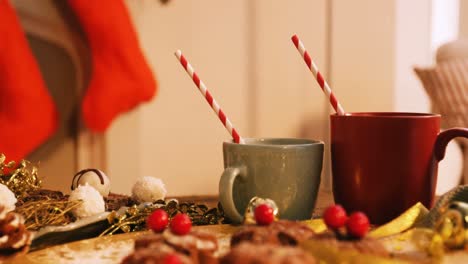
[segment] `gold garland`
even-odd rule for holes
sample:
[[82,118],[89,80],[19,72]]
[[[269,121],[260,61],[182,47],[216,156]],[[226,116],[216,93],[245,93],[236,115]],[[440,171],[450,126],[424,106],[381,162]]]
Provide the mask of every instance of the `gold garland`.
[[59,192],[41,192],[41,188],[42,182],[38,174],[38,168],[25,159],[18,163],[14,161],[6,162],[6,156],[0,153],[0,183],[6,185],[15,195],[18,200],[15,211],[20,214],[25,218],[25,225],[28,230],[36,230],[49,225],[65,225],[75,220],[69,212],[82,202],[78,201],[69,202],[66,196]]
[[18,164],[14,161],[6,162],[6,158],[4,154],[0,154],[0,183],[5,185],[14,193],[19,201],[30,193],[37,190],[41,187],[42,182],[38,176],[38,170],[36,166],[32,166],[29,161],[23,160]]
[[27,229],[32,230],[37,230],[43,227],[51,225],[65,225],[75,220],[69,212],[74,208],[82,203],[81,201],[75,201],[59,200],[51,198],[45,196],[40,199],[32,201],[25,203],[18,207],[17,206],[16,212],[24,216],[25,220],[25,225]]

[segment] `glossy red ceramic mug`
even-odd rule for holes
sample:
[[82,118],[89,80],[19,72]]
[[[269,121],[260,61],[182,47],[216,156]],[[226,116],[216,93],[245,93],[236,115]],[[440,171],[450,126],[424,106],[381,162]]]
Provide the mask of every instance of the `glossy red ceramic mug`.
[[412,113],[370,113],[349,113],[343,116],[331,115],[331,146],[333,185],[333,190],[335,202],[341,204],[349,212],[360,210],[365,212],[373,224],[382,224],[396,217],[419,201],[429,208],[433,205],[437,175],[438,162],[444,158],[446,147],[449,141],[456,137],[468,137],[468,128],[453,128],[440,132],[440,115],[434,114]]

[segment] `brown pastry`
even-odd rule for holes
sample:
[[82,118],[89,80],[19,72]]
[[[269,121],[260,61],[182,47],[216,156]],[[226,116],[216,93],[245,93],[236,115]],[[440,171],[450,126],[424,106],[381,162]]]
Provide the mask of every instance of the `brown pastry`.
[[390,255],[381,242],[373,238],[365,237],[361,239],[351,240],[337,240],[335,234],[331,232],[326,232],[315,236],[313,239],[316,239],[332,247],[338,248],[340,250],[351,250],[359,252],[365,254],[370,254],[382,257],[389,257]]
[[183,254],[177,253],[175,250],[168,246],[160,243],[160,246],[155,248],[145,248],[138,250],[124,258],[121,263],[124,264],[159,264],[164,262],[168,255],[175,255],[179,259],[181,264],[190,264],[194,263],[193,261]]
[[145,251],[145,257],[147,254],[147,250],[156,252],[161,251],[161,248],[184,255],[192,262],[189,263],[201,263],[205,264],[218,263],[215,253],[218,249],[217,239],[210,234],[198,231],[192,231],[186,235],[176,235],[167,230],[160,234],[153,234],[140,238],[135,241],[135,253],[132,255],[139,254],[138,251]]
[[271,244],[253,244],[249,242],[242,242],[235,247],[220,260],[220,264],[234,264],[238,263],[249,264],[301,264],[305,263],[310,264],[318,263],[314,257],[298,247],[282,246]]
[[293,246],[297,245],[301,242],[314,236],[315,234],[308,226],[302,223],[298,222],[284,220],[280,220],[267,226],[259,226],[255,225],[242,227],[239,231],[234,234],[231,239],[231,248],[242,242],[247,241],[254,244],[263,244],[267,243],[271,244]]

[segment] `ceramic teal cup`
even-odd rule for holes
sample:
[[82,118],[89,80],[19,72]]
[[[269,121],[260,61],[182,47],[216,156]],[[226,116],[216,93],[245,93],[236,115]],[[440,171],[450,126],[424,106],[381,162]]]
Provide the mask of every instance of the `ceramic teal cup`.
[[284,138],[256,139],[244,139],[246,144],[240,144],[229,142],[223,142],[224,171],[221,177],[219,185],[219,192],[220,202],[228,219],[236,223],[242,222],[244,213],[249,202],[255,196],[274,200],[278,206],[281,219],[300,220],[310,219],[314,208],[320,183],[324,146],[323,142],[305,139]]

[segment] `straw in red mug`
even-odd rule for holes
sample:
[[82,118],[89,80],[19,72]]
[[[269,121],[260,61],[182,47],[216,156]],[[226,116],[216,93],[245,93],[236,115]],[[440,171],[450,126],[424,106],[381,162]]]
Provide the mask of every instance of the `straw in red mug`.
[[224,113],[216,101],[211,94],[207,89],[205,85],[200,79],[189,62],[186,59],[180,50],[176,50],[175,55],[179,61],[200,91],[221,121],[233,138],[234,142],[238,143],[243,144],[245,143],[242,137],[238,133],[234,127],[231,122]]
[[344,115],[345,111],[344,110],[336,98],[334,94],[328,84],[325,80],[315,64],[308,53],[300,39],[294,34],[291,39],[299,52],[303,58],[308,67],[316,79],[318,83],[329,99],[332,106],[338,115]]

